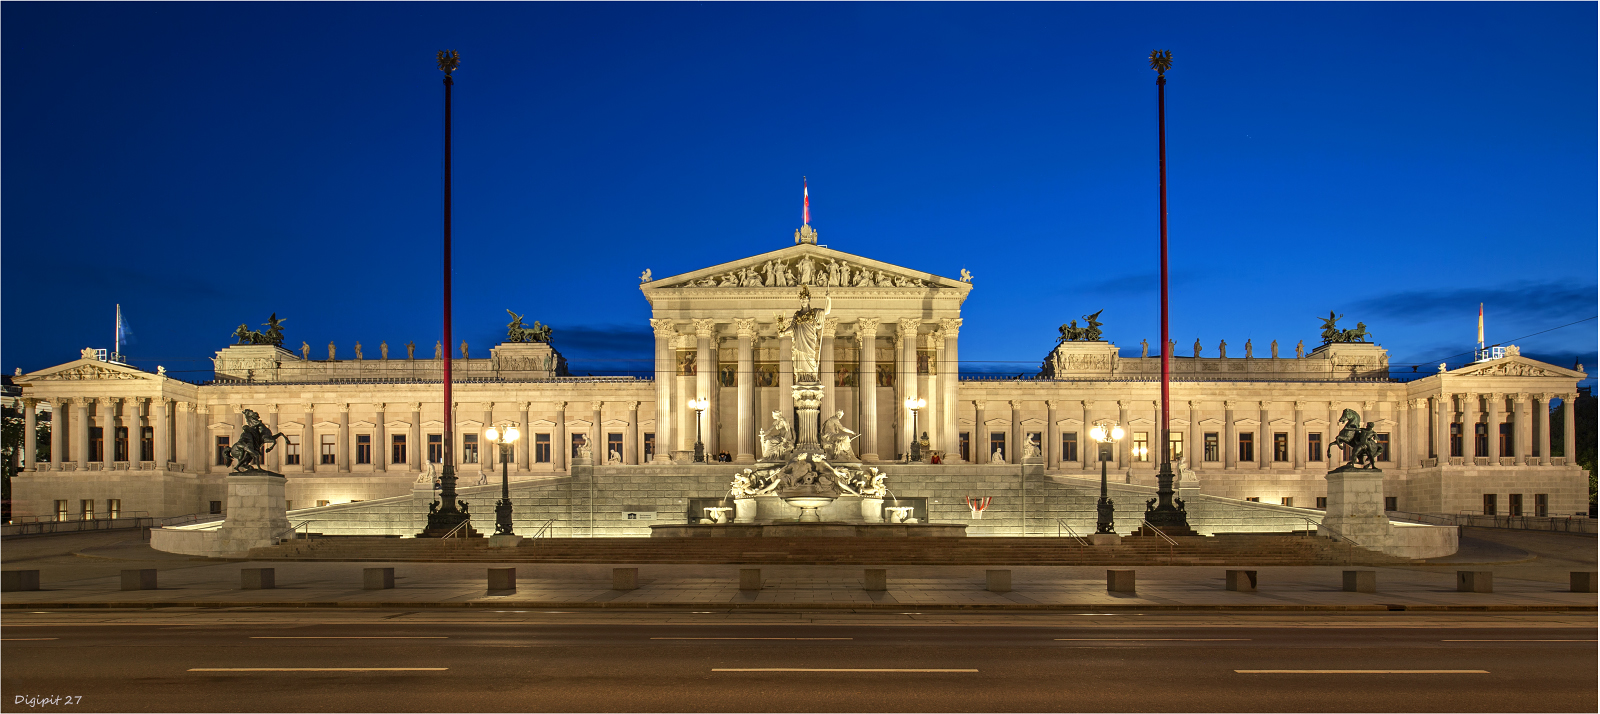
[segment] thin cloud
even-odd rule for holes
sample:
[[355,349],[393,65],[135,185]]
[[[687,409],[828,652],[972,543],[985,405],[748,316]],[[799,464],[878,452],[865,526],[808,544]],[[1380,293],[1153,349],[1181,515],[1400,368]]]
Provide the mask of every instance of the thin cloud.
[[1397,321],[1415,323],[1446,319],[1462,319],[1476,314],[1478,303],[1482,302],[1489,320],[1498,315],[1516,315],[1521,320],[1575,318],[1593,314],[1597,301],[1597,287],[1593,285],[1574,285],[1569,283],[1524,281],[1495,287],[1477,287],[1436,290],[1410,290],[1393,292],[1358,301],[1347,309],[1362,319],[1387,318]]

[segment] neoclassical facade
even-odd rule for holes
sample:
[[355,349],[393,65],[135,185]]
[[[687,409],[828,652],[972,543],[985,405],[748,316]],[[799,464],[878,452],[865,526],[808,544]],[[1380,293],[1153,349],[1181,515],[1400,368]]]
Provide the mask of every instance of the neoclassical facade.
[[[974,284],[826,248],[806,225],[781,249],[638,285],[651,307],[655,354],[654,378],[565,376],[561,356],[547,343],[505,343],[478,357],[453,355],[456,470],[469,485],[499,469],[499,453],[482,435],[489,425],[516,424],[524,435],[507,456],[513,478],[560,478],[581,442],[609,465],[674,465],[690,471],[697,439],[708,454],[750,464],[773,412],[792,416],[791,336],[786,322],[804,285],[816,306],[829,308],[822,330],[819,372],[827,386],[822,414],[843,413],[863,462],[898,460],[922,434],[954,480],[966,464],[1016,463],[1025,443],[1039,444],[1047,474],[1078,477],[1100,468],[1086,434],[1096,420],[1115,420],[1127,430],[1109,465],[1125,483],[1153,485],[1158,450],[1159,357],[1123,357],[1110,342],[1068,341],[1051,348],[1038,375],[1021,379],[959,374],[961,308]],[[29,449],[13,485],[14,514],[64,518],[138,512],[161,516],[214,511],[226,500],[222,455],[250,409],[288,442],[270,454],[268,468],[284,473],[292,509],[405,495],[442,455],[441,371],[445,348],[390,350],[321,359],[269,345],[237,345],[217,352],[214,379],[197,385],[101,359],[90,349],[74,361],[17,377],[31,431],[38,412],[54,415],[48,461]],[[1255,354],[1204,356],[1199,346],[1173,361],[1171,444],[1190,486],[1214,496],[1302,507],[1320,506],[1330,445],[1348,408],[1373,425],[1389,445],[1380,462],[1394,510],[1568,516],[1587,510],[1587,480],[1566,454],[1574,440],[1572,404],[1584,373],[1531,360],[1516,353],[1407,381],[1390,379],[1385,350],[1363,342]],[[1557,401],[1565,411],[1564,433],[1553,433],[1548,415]],[[703,414],[689,404],[704,398]]]

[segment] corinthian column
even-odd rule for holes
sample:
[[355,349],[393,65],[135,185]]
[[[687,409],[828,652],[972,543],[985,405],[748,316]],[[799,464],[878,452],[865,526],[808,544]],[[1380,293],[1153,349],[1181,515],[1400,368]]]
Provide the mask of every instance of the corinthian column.
[[1533,441],[1532,436],[1532,419],[1529,404],[1529,395],[1525,393],[1517,393],[1514,397],[1515,410],[1514,421],[1514,440],[1513,449],[1516,460],[1515,464],[1519,466],[1526,465]]
[[860,318],[857,322],[856,334],[859,346],[858,355],[858,388],[860,392],[861,415],[860,432],[860,457],[863,462],[871,463],[879,461],[878,444],[878,429],[876,359],[875,346],[879,318]]
[[52,469],[58,471],[63,470],[63,465],[71,460],[68,451],[68,434],[70,426],[70,422],[68,406],[72,400],[52,399],[51,454]]
[[153,433],[154,446],[153,455],[157,469],[167,469],[172,458],[171,442],[172,438],[172,430],[171,401],[164,396],[152,401]]
[[1563,451],[1564,465],[1571,466],[1576,464],[1575,412],[1574,405],[1577,394],[1561,394],[1563,418]]
[[820,349],[818,373],[819,382],[824,386],[823,398],[821,406],[821,419],[825,420],[833,416],[836,408],[837,377],[835,363],[835,337],[839,319],[834,317],[823,318],[820,335]]
[[[280,444],[267,453],[267,470],[281,474],[281,463],[283,450]],[[279,410],[277,403],[267,404],[267,423],[270,433],[278,434]]]
[[[374,403],[375,417],[373,453],[372,463],[373,471],[379,473],[386,472],[390,457],[390,451],[385,423],[386,417],[386,403]],[[272,405],[272,410],[276,413],[276,405]]]
[[[734,462],[746,464],[755,462],[753,443],[754,411],[754,374],[752,345],[756,329],[756,320],[752,318],[735,318],[733,322],[738,341],[737,404],[737,453]],[[831,345],[831,334],[827,341]]]
[[1551,449],[1553,442],[1549,426],[1549,400],[1551,395],[1546,393],[1537,395],[1538,401],[1537,405],[1539,433],[1539,455],[1538,466],[1550,466]]
[[38,400],[33,398],[22,398],[21,403],[24,413],[24,431],[22,449],[22,461],[21,466],[22,470],[33,471],[37,469],[36,411]]
[[1495,392],[1486,395],[1488,404],[1488,424],[1487,429],[1488,435],[1487,456],[1491,457],[1490,466],[1500,466],[1499,458],[1507,455],[1501,451],[1501,430],[1504,419],[1506,397],[1504,393]]
[[985,423],[987,402],[979,400],[973,402],[975,411],[974,429],[971,436],[970,450],[976,464],[988,464],[991,457],[988,431]]
[[942,408],[940,416],[946,454],[945,460],[952,463],[960,463],[959,444],[958,410],[957,406],[959,394],[958,336],[962,318],[945,318],[940,320],[940,327],[944,340],[944,346],[938,371],[938,379],[943,391],[941,399]]
[[917,397],[918,370],[916,364],[917,343],[921,320],[914,318],[903,318],[898,321],[898,345],[900,349],[896,385],[899,389],[897,404],[900,440],[895,448],[905,450],[898,453],[911,454],[911,443],[917,439],[917,434],[913,433],[912,413],[905,405],[905,400]]
[[707,461],[711,461],[714,454],[718,453],[717,425],[719,412],[717,391],[719,382],[716,354],[712,347],[715,334],[715,319],[693,319],[697,340],[696,377],[697,397],[708,400],[708,406],[703,416],[702,428]]
[[1058,405],[1058,400],[1045,400],[1047,411],[1045,432],[1042,437],[1044,443],[1042,445],[1047,469],[1058,469],[1061,465],[1061,449],[1059,431],[1057,424],[1058,415],[1057,411]]
[[[667,319],[651,319],[656,341],[655,357],[656,407],[655,430],[656,451],[654,458],[656,463],[665,464],[670,463],[670,454],[676,447],[673,437],[673,418],[677,412],[673,403],[672,386],[676,376],[676,366],[671,341],[675,333],[672,320]],[[565,445],[555,444],[555,452],[564,453]],[[558,463],[556,469],[561,470]]]
[[781,316],[777,324],[779,342],[779,361],[778,410],[791,425],[796,424],[798,420],[795,414],[793,390],[794,380],[792,352],[793,346],[793,332],[789,317]]

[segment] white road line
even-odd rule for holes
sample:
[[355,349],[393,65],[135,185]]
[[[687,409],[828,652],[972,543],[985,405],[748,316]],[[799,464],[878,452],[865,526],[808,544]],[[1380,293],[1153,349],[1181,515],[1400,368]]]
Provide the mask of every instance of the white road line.
[[1076,641],[1099,642],[1142,641],[1251,641],[1251,638],[1055,638],[1055,641]]
[[1405,670],[1395,669],[1373,670],[1306,669],[1308,670],[1233,670],[1237,673],[1246,674],[1488,674],[1488,670],[1435,670],[1427,669]]
[[250,639],[447,639],[449,636],[251,636]]
[[869,673],[977,673],[979,669],[947,669],[925,668],[713,668],[712,672],[802,672],[825,673],[848,673],[852,672]]
[[1596,642],[1596,639],[1445,639],[1441,642]]
[[854,640],[850,637],[651,637],[650,640],[774,640],[797,641],[840,640]]
[[372,667],[370,668],[189,668],[188,672],[378,672],[401,671],[448,671],[448,667]]
[[60,638],[50,637],[44,637],[42,638],[0,638],[0,641],[42,641],[57,640]]

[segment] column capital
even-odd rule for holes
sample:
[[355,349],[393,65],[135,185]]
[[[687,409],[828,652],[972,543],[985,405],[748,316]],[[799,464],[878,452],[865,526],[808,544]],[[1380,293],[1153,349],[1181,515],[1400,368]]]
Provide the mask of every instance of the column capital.
[[1499,400],[1503,400],[1507,394],[1503,392],[1491,392],[1487,394],[1490,399]]
[[919,318],[899,318],[898,323],[899,335],[901,339],[909,338],[913,338],[918,334],[923,321]]
[[373,403],[374,411],[380,413],[386,412],[386,403],[380,402],[376,402],[378,403]]
[[714,336],[715,331],[716,319],[712,318],[697,318],[692,320],[696,334],[698,338],[710,338]]
[[270,403],[266,405],[266,411],[271,414],[275,414],[279,413],[279,405],[276,403]]
[[1223,403],[1225,410],[1231,411],[1236,407],[1237,402],[1232,400],[1225,400]]
[[1396,404],[1396,409],[1400,411],[1410,410],[1411,406],[1411,398],[1400,399]]
[[592,400],[591,403],[592,410],[596,412],[601,412],[603,407],[604,402],[601,400]]
[[651,319],[650,323],[657,338],[670,338],[676,335],[675,323],[672,319]]
[[1201,408],[1202,402],[1198,400],[1190,400],[1187,405],[1193,410],[1197,410]]
[[1303,411],[1305,407],[1306,403],[1304,400],[1297,400],[1293,402],[1295,411]]
[[1049,399],[1051,400],[1045,400],[1046,405],[1048,409],[1053,410],[1057,409],[1060,400]]
[[350,403],[338,403],[338,407],[339,411],[343,414],[347,414],[350,410]]
[[986,410],[987,406],[987,400],[975,400],[971,403],[973,403],[975,410]]
[[1519,392],[1514,395],[1515,402],[1519,405],[1526,403],[1530,397],[1529,393]]
[[525,413],[531,411],[533,402],[528,401],[519,402],[519,411]]
[[486,401],[481,403],[484,411],[488,412],[493,410],[495,403],[491,401]]
[[1008,404],[1010,408],[1014,411],[1021,410],[1021,400],[1008,400]]
[[34,408],[41,400],[33,397],[23,397],[21,400],[25,408]]
[[1126,409],[1132,404],[1132,400],[1117,400],[1116,403],[1120,409]]
[[1369,412],[1374,411],[1377,405],[1376,401],[1366,400],[1362,402],[1363,412]]
[[1425,409],[1427,405],[1428,398],[1417,398],[1413,400],[1414,402],[1413,406],[1417,409]]
[[641,403],[642,402],[636,401],[628,401],[624,403],[626,403],[628,411],[637,411]]
[[177,401],[176,406],[179,411],[188,412],[193,412],[195,406],[192,402],[184,401]]
[[876,332],[881,321],[880,318],[858,318],[856,325],[856,333],[859,339],[868,339],[876,337]]
[[1095,402],[1094,400],[1081,400],[1082,407],[1086,410],[1094,406]]
[[569,402],[563,401],[555,401],[554,404],[556,411],[560,411],[564,412],[568,403]]
[[958,337],[960,328],[963,322],[963,318],[942,318],[939,320],[940,328],[946,339],[955,339]]
[[302,408],[304,412],[308,413],[312,413],[314,410],[314,402],[308,400],[301,403]]
[[105,396],[97,398],[96,401],[100,404],[108,406],[113,406],[119,403],[122,399],[115,397],[103,397]]
[[1268,411],[1270,402],[1266,401],[1259,401],[1258,404],[1258,408],[1262,411]]
[[421,412],[422,402],[411,402],[407,404],[410,406],[410,411],[417,412]]
[[823,320],[821,335],[823,337],[831,337],[836,336],[838,327],[840,323],[840,319],[836,317],[828,317]]
[[756,318],[733,318],[733,324],[738,337],[743,338],[749,338],[754,336],[758,329]]

